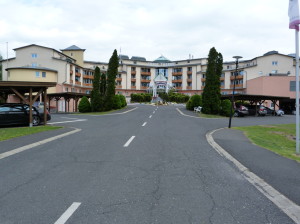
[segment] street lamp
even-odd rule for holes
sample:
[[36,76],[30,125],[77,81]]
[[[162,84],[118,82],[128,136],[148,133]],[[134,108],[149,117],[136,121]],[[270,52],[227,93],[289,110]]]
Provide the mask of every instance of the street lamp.
[[230,115],[228,128],[231,128],[231,123],[233,112],[234,96],[235,92],[235,88],[236,78],[238,70],[238,60],[242,58],[241,56],[234,56],[232,57],[236,59],[236,67],[234,75],[234,82],[232,95],[231,104],[231,111]]

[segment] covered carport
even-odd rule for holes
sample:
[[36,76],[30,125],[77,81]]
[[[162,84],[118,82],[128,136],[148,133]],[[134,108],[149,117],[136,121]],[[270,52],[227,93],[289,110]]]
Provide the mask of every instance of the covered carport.
[[77,112],[78,110],[78,103],[79,99],[85,96],[89,98],[90,96],[90,94],[81,93],[71,92],[62,92],[60,93],[54,93],[48,94],[49,106],[49,110],[50,108],[50,102],[53,98],[56,102],[56,106],[57,110],[58,113],[58,101],[62,98],[64,98],[65,102],[65,113],[70,112],[69,109],[69,104],[71,99],[73,99],[75,103],[73,105],[73,112]]
[[[234,102],[239,101],[250,101],[248,102],[252,105],[256,105],[256,107],[259,105],[261,105],[267,100],[269,100],[275,105],[279,108],[280,106],[277,102],[289,100],[291,99],[289,97],[275,96],[262,95],[244,94],[233,94],[235,95],[229,94],[231,95],[222,95],[221,97],[222,101],[223,99],[227,99],[232,100],[232,99],[234,95]],[[257,112],[257,108],[256,108],[256,112]]]
[[[56,86],[56,82],[38,82],[16,81],[0,81],[0,95],[2,99],[6,102],[8,95],[13,94],[14,94],[21,100],[19,101],[29,105],[29,126],[32,127],[32,107],[34,103],[42,93],[44,103],[45,102],[47,102],[47,89],[50,87],[54,87]],[[45,105],[44,107],[44,125],[48,124],[47,123],[47,109]],[[24,95],[28,94],[28,98]]]

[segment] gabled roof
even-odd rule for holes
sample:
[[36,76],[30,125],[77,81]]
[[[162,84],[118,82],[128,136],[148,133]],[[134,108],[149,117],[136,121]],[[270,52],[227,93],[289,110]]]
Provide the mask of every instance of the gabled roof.
[[154,82],[158,82],[162,81],[167,82],[167,78],[161,73],[158,74],[160,75],[158,75],[154,78]]
[[153,61],[153,62],[160,63],[170,63],[171,61],[162,55],[160,57]]
[[73,45],[65,49],[61,49],[61,51],[85,51],[85,49],[82,49],[75,45]]
[[146,61],[146,58],[137,56],[133,56],[132,55],[131,60],[138,61]]
[[73,58],[67,55],[66,55],[63,53],[53,48],[51,48],[39,45],[34,44],[30,44],[30,45],[23,46],[18,48],[12,49],[15,51],[21,49],[30,47],[34,47],[34,46],[47,49],[52,50],[60,54],[66,56],[64,57],[70,58],[74,60]]

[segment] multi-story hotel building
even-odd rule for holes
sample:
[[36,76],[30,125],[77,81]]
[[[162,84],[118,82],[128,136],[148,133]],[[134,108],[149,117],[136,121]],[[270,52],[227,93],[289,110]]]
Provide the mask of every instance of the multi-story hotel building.
[[[84,54],[85,50],[74,45],[65,49],[59,50],[33,44],[14,49],[16,56],[7,60],[2,61],[2,69],[3,81],[22,81],[57,82],[57,87],[48,90],[49,93],[73,92],[82,93],[87,93],[91,92],[95,66],[98,66],[102,72],[107,72],[108,63],[100,62],[88,61],[84,59]],[[184,60],[172,61],[163,56],[159,57],[153,61],[149,61],[142,57],[133,56],[130,58],[126,55],[119,55],[120,60],[119,73],[116,79],[116,92],[125,95],[128,99],[131,93],[151,91],[151,84],[155,78],[160,74],[164,76],[169,84],[178,92],[190,95],[197,94],[201,94],[204,88],[206,79],[207,58],[191,58]],[[293,55],[287,55],[281,54],[275,51],[272,51],[249,60],[241,60],[239,63],[239,72],[235,79],[236,89],[236,93],[254,94],[295,97],[295,92],[291,86],[295,79],[295,61]],[[220,78],[220,88],[222,94],[231,94],[234,81],[235,66],[235,61],[223,62],[223,72]],[[63,110],[64,98],[59,105],[58,111]]]

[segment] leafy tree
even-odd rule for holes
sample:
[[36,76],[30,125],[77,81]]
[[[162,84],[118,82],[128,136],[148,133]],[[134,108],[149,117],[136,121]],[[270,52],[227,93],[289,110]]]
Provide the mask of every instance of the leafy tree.
[[189,100],[186,105],[186,109],[190,110],[194,110],[194,107],[203,106],[202,103],[202,97],[203,96],[199,95],[196,94],[192,96]]
[[203,113],[210,114],[218,114],[220,110],[221,99],[220,86],[220,77],[222,72],[223,66],[223,59],[222,54],[217,52],[215,48],[211,48],[208,57],[208,63],[206,73],[206,83],[203,92],[202,96],[203,102],[203,110],[202,108]]
[[120,100],[120,95],[114,95],[112,99],[113,99],[112,102],[112,109],[120,109],[122,107],[121,98]]
[[83,113],[90,112],[91,110],[91,106],[89,101],[87,97],[85,95],[80,101],[78,106],[79,112]]
[[104,105],[105,103],[104,104],[106,94],[106,90],[107,86],[106,85],[106,81],[107,77],[105,73],[102,73],[100,77],[100,100],[101,110],[104,110]]
[[95,71],[93,83],[93,88],[91,94],[91,109],[94,113],[95,112],[101,111],[101,104],[100,87],[100,70],[98,66],[95,69]]
[[116,50],[115,49],[109,61],[107,73],[107,85],[105,101],[105,110],[111,110],[113,107],[113,98],[115,94],[115,84],[116,86],[115,80],[118,73],[119,59]]
[[126,99],[124,95],[119,95],[119,96],[121,103],[121,107],[123,107],[127,106],[127,104]]
[[229,117],[231,112],[231,101],[228,99],[226,99],[222,101],[221,104],[221,109],[220,114],[225,116]]

